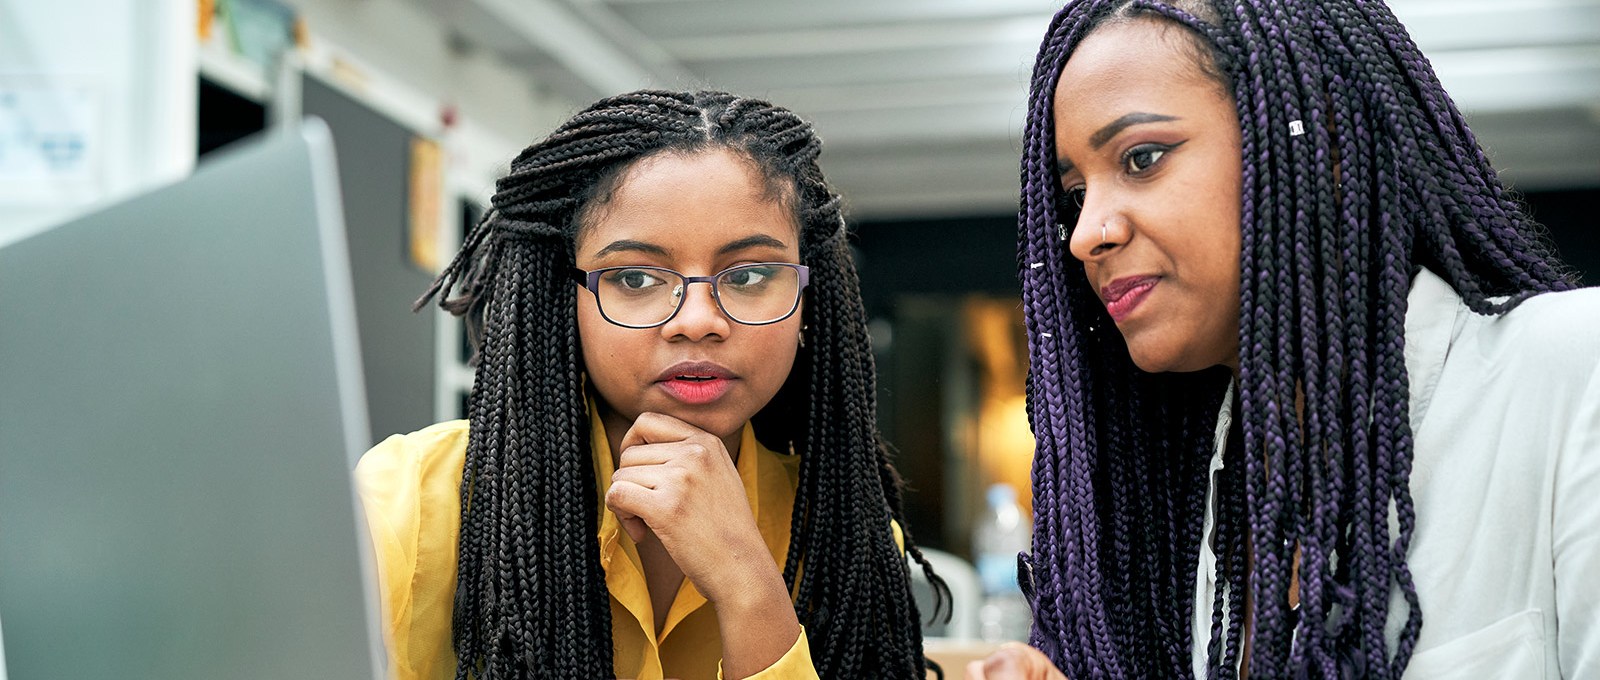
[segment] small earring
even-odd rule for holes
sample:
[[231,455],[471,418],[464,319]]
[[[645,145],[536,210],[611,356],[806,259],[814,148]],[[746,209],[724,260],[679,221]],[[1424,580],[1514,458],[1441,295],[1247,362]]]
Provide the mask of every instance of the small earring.
[[806,348],[806,343],[804,330],[803,326],[802,330],[797,333],[798,339],[798,344],[800,348]]

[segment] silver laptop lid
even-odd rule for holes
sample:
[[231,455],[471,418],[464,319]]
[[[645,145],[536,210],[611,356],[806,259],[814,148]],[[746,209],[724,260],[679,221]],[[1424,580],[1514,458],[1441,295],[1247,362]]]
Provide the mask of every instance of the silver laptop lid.
[[329,132],[318,120],[218,156],[190,178],[0,249],[0,614],[4,619],[4,654],[11,680],[123,678],[376,678],[381,657],[365,533],[359,523],[350,470],[368,435],[348,264]]

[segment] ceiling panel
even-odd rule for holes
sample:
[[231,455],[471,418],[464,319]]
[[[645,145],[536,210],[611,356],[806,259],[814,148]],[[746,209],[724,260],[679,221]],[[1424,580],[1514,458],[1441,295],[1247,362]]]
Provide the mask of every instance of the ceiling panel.
[[[1059,3],[1036,0],[827,0],[804,2],[769,0],[412,0],[433,7],[442,20],[531,73],[529,81],[573,99],[575,107],[594,98],[640,87],[716,87],[771,99],[812,120],[825,141],[825,167],[859,217],[890,217],[1011,211],[1016,204],[1016,169],[1028,81],[1036,48]],[[1506,177],[1523,189],[1600,184],[1600,0],[1397,0],[1391,4],[1430,59]]]
[[692,70],[712,82],[738,89],[770,88],[775,89],[818,87],[834,85],[901,84],[980,77],[1005,83],[1027,83],[1032,62],[1024,62],[1015,51],[1003,51],[977,47],[953,47],[939,50],[912,50],[863,56],[834,54],[781,58],[754,58],[745,60],[690,64]]
[[890,26],[946,20],[976,20],[1011,17],[1040,17],[1046,22],[1060,4],[1030,0],[814,0],[803,2],[780,0],[644,0],[628,1],[588,2],[584,4],[600,5],[636,26],[647,27],[652,36],[663,39],[697,36],[735,35],[740,33],[884,25]]

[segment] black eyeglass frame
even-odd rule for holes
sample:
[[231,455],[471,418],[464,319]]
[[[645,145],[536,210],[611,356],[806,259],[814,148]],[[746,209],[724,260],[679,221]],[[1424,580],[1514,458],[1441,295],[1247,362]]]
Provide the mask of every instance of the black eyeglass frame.
[[[756,262],[732,266],[709,276],[689,276],[668,268],[647,265],[607,267],[588,271],[576,267],[570,268],[569,273],[578,285],[586,289],[595,297],[596,305],[605,320],[617,326],[633,329],[646,329],[658,327],[670,322],[682,309],[687,297],[687,286],[694,283],[704,283],[711,286],[712,296],[720,312],[730,320],[742,325],[757,326],[779,323],[791,317],[799,308],[805,288],[809,285],[809,267],[801,264],[782,262]],[[598,285],[601,277],[606,273],[621,270],[641,270],[670,273],[683,281],[684,293],[679,296],[673,312],[660,322],[644,325],[622,323],[608,316],[600,300]],[[796,269],[799,278],[794,303],[788,311],[773,320],[752,323],[740,319],[724,308],[716,281],[724,275],[744,268],[769,267],[775,266]]]

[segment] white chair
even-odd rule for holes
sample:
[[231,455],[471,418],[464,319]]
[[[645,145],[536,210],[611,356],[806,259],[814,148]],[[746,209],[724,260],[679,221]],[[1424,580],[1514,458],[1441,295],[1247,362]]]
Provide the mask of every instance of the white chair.
[[[926,619],[922,622],[924,637],[944,637],[964,640],[977,639],[979,632],[979,609],[982,603],[981,583],[973,565],[958,556],[939,550],[923,548],[920,550],[938,576],[944,580],[950,592],[950,601],[946,603],[951,613],[948,624],[941,619],[930,624]],[[920,614],[926,618],[933,613],[933,591],[920,566],[908,559],[912,580],[912,588]]]

